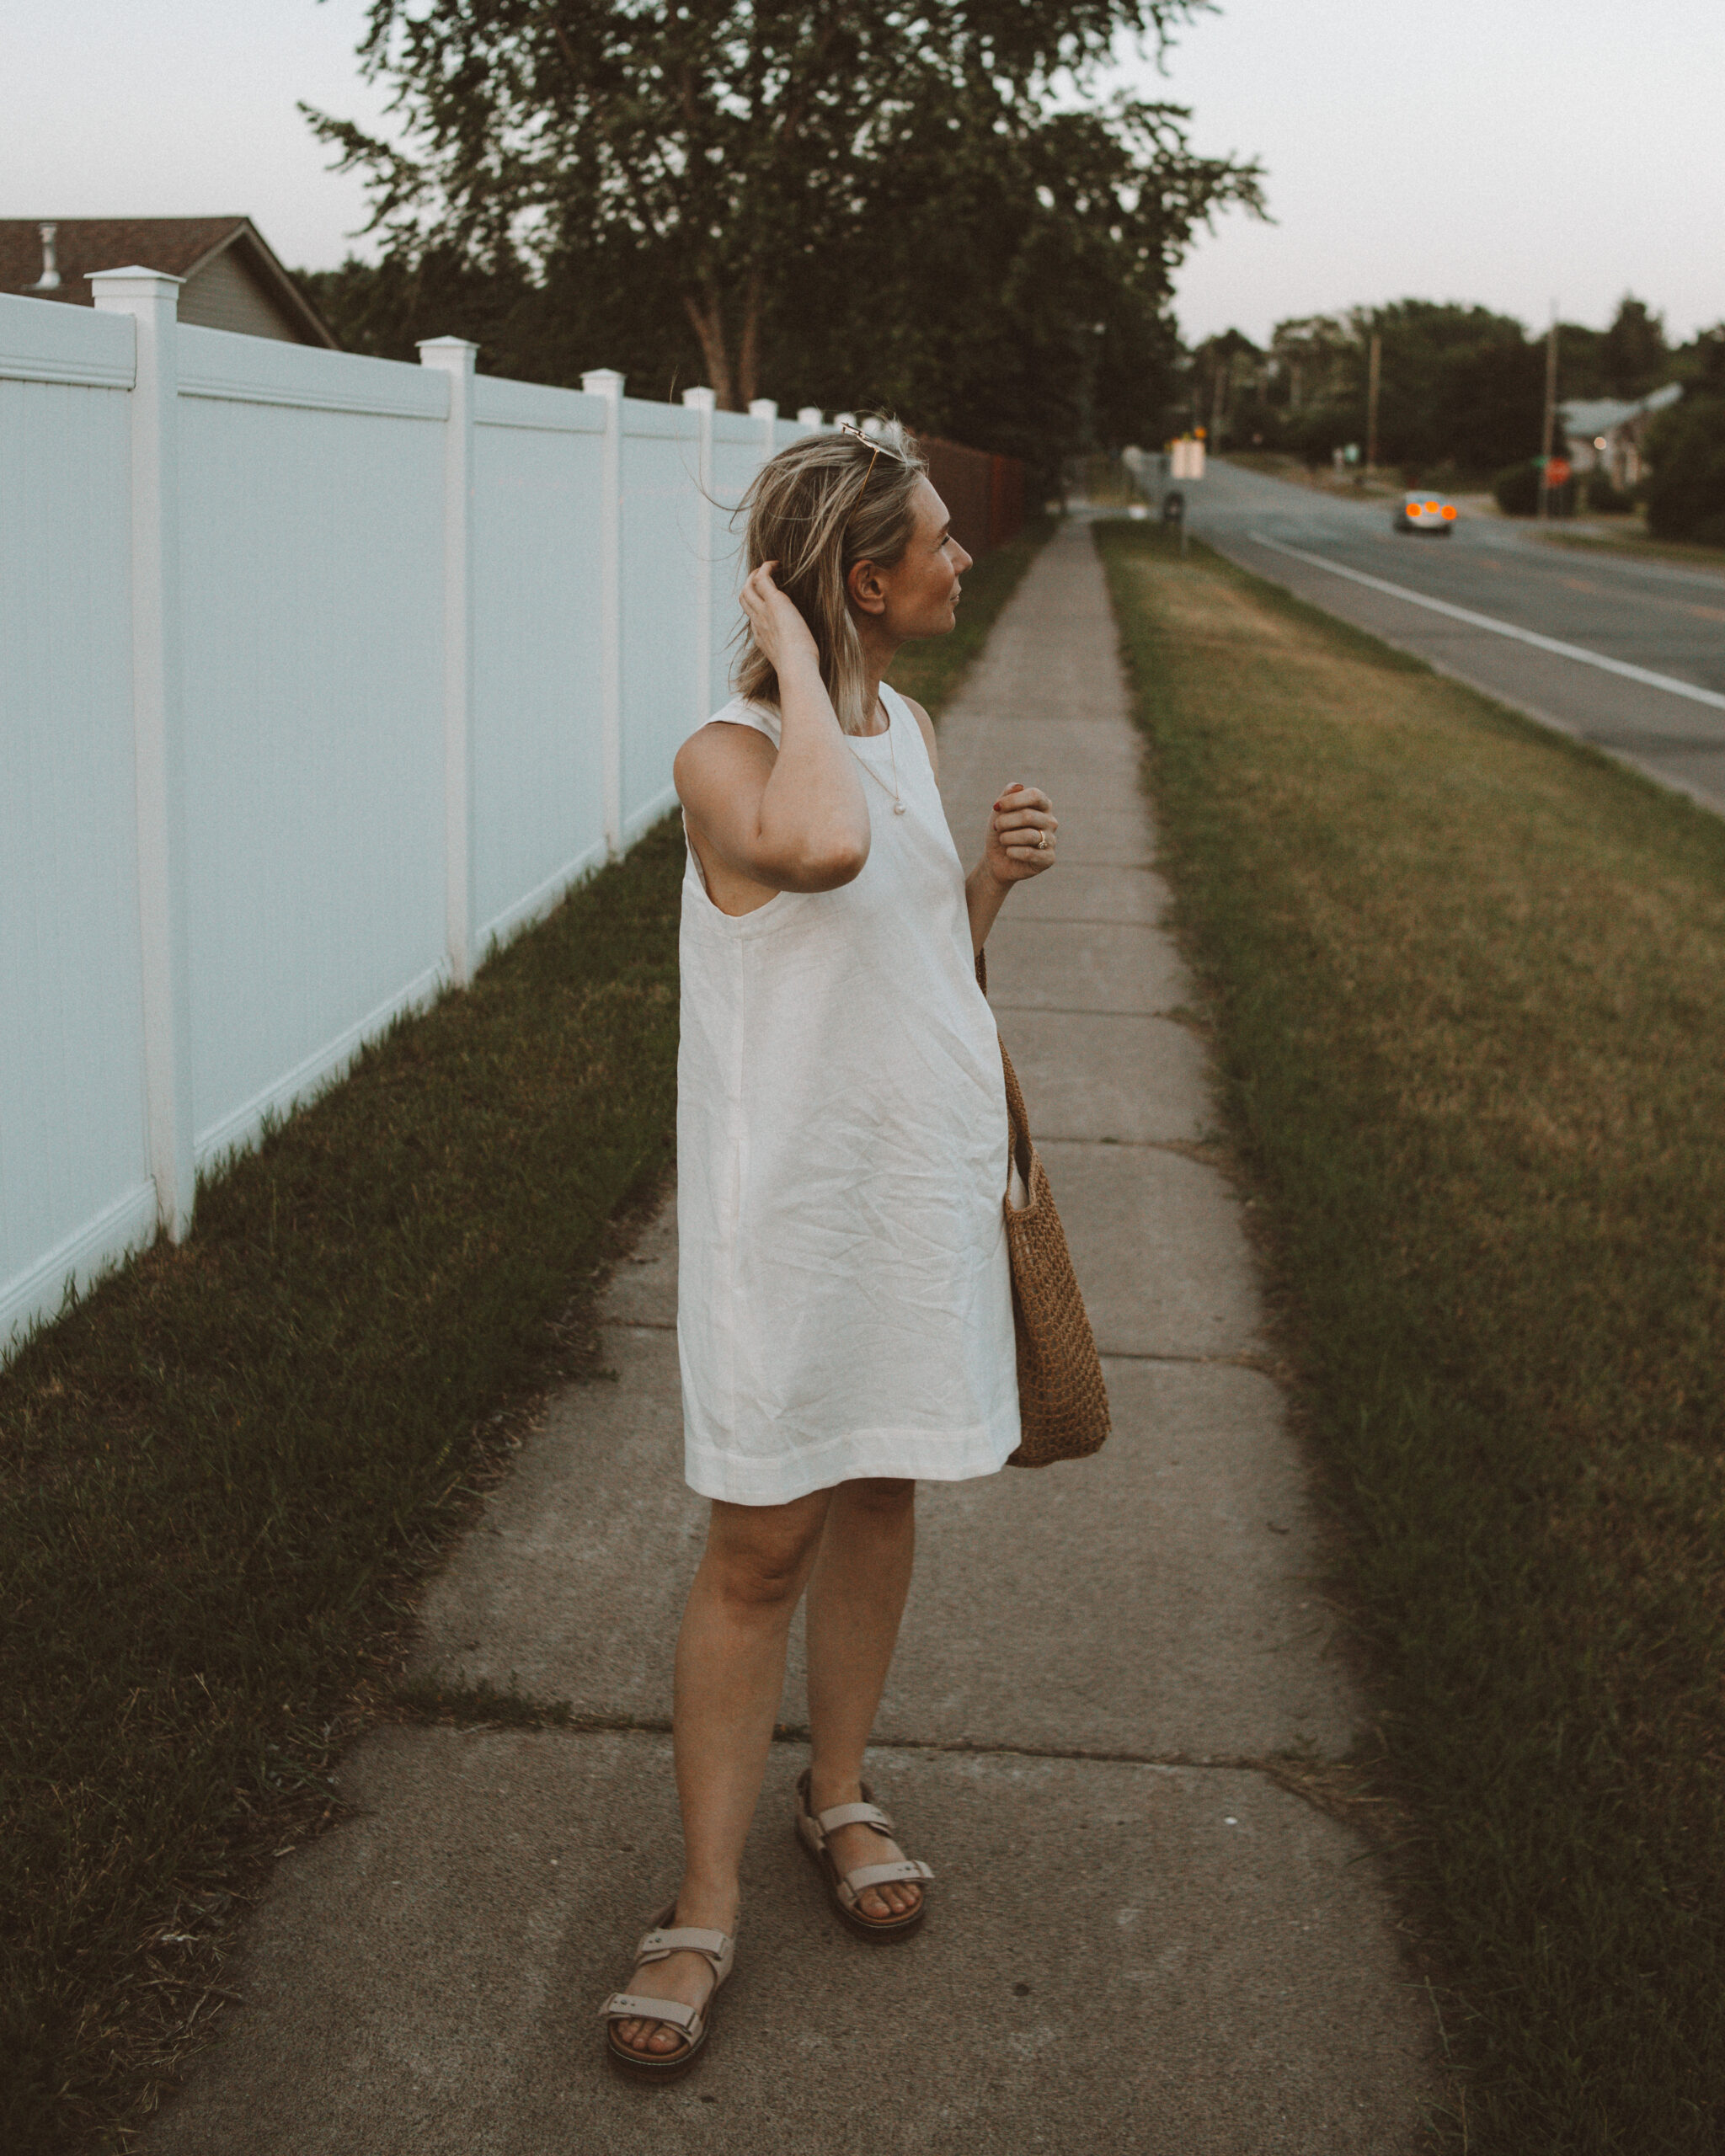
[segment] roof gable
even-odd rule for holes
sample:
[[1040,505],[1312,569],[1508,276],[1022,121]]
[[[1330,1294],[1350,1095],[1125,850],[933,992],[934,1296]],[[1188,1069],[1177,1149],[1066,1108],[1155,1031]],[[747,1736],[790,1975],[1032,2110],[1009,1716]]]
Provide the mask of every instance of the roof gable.
[[[302,342],[337,349],[338,341],[247,216],[230,216],[199,218],[126,219],[0,219],[0,292],[93,305],[88,277],[97,271],[138,265],[189,280],[225,251],[234,248]],[[44,259],[41,226],[55,223],[59,287],[45,292],[39,288]]]

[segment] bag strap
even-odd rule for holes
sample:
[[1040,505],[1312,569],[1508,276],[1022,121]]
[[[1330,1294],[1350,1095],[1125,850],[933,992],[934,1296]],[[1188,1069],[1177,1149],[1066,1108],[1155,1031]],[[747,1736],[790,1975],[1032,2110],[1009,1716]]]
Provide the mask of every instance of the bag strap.
[[[1023,1094],[1003,1039],[996,1032],[1002,1062],[1009,1133],[1009,1157],[1006,1193],[1010,1198],[1012,1170],[1014,1163],[1027,1193],[1033,1188],[1033,1150]],[[975,959],[976,979],[985,997],[987,993],[985,951],[978,951]]]

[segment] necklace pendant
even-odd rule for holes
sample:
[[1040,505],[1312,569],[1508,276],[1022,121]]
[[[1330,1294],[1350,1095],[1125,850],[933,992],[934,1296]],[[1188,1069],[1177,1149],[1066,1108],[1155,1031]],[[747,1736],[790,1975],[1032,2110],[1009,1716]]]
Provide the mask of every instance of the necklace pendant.
[[895,815],[903,815],[905,812],[905,804],[901,801],[895,800],[894,805],[894,812]]

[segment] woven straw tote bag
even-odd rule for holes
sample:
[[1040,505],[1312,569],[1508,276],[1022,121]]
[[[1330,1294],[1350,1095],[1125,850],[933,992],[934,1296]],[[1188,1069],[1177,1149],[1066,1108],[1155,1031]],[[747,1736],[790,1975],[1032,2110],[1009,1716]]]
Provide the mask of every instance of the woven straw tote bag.
[[[1022,1091],[1003,1041],[1001,1044],[1012,1154],[1028,1197],[1022,1208],[1012,1204],[1010,1170],[1003,1202],[1010,1258],[1021,1417],[1021,1442],[1007,1463],[1030,1468],[1087,1456],[1100,1449],[1111,1428],[1107,1395],[1095,1342],[1046,1174],[1030,1135]],[[986,992],[985,963],[978,954],[977,979]]]

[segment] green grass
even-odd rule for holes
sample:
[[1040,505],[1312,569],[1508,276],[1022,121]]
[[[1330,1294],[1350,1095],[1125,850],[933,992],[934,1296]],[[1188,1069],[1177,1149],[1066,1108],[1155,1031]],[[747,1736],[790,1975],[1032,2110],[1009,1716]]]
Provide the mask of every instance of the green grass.
[[1227,1113],[1243,1163],[1263,1191],[1306,1419],[1344,1532],[1346,1585],[1375,1668],[1386,1770],[1411,1817],[1411,1904],[1447,1982],[1456,2143],[1479,2153],[1712,2151],[1725,2140],[1725,822],[1294,604],[1196,547],[1183,564],[1141,525],[1098,531],[1153,760],[1167,867],[1213,1015]]
[[110,2063],[104,2025],[138,1967],[152,1912],[222,1861],[227,1842],[287,1788],[317,1785],[329,1764],[323,1730],[365,1671],[367,1645],[437,1531],[458,1518],[475,1430],[540,1369],[612,1209],[666,1163],[676,1046],[676,926],[681,845],[667,825],[440,1005],[365,1051],[352,1075],[200,1193],[195,1234],[180,1250],[158,1246],[45,1333],[0,1378],[6,1811],[0,1891],[8,1911],[1,2031],[8,2144],[40,2151],[104,2112]]
[[[670,820],[483,969],[471,989],[398,1026],[360,1055],[350,1075],[200,1190],[195,1235],[179,1249],[159,1246],[104,1283],[0,1371],[0,1678],[7,1708],[0,1757],[0,2145],[39,2155],[93,2141],[119,2147],[184,2041],[184,2006],[210,1970],[186,1937],[275,1844],[328,1807],[329,1769],[410,1610],[414,1580],[471,1511],[475,1480],[493,1475],[509,1407],[582,1358],[582,1294],[604,1252],[607,1220],[669,1165],[674,1113],[681,835]],[[953,638],[907,652],[895,678],[937,712],[1033,553],[1039,531],[977,564]],[[429,1688],[388,1703],[435,1719],[554,1720],[558,1705]]]

